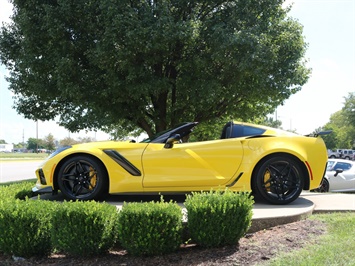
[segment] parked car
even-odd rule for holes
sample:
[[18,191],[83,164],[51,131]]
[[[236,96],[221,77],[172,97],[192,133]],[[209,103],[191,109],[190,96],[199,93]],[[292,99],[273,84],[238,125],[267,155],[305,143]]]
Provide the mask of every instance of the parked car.
[[302,190],[314,189],[318,187],[321,182],[327,162],[327,152],[324,142],[320,136],[322,133],[304,136],[281,130],[258,125],[236,122],[228,122],[222,129],[220,139],[207,141],[186,142],[198,122],[187,122],[160,133],[139,143],[110,141],[104,142],[94,142],[63,147],[51,154],[45,162],[36,170],[37,182],[32,191],[39,193],[56,193],[60,190],[67,199],[76,200],[88,200],[95,199],[107,193],[113,194],[172,193],[185,193],[193,191],[205,191],[228,188],[233,191],[253,191],[254,195],[272,204],[287,204],[298,198]]
[[337,150],[333,151],[335,150],[327,149],[328,158],[339,158],[339,154]]
[[333,158],[331,159],[337,158],[350,160],[354,160],[355,152],[353,150],[349,149],[337,149],[334,151],[328,149],[327,151],[328,153],[328,158]]
[[341,149],[341,158],[349,160],[352,160],[354,155],[354,154],[353,150],[349,149]]
[[328,159],[327,168],[325,175],[319,188],[318,188],[313,191],[317,192],[351,192],[355,191],[355,162],[343,159]]

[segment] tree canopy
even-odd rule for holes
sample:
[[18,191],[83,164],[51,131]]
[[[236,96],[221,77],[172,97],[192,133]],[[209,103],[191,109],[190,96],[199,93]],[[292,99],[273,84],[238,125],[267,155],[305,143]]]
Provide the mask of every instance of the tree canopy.
[[310,71],[305,65],[306,61],[304,57],[307,45],[302,34],[302,25],[294,19],[288,16],[289,8],[282,8],[283,0],[229,0],[220,1],[212,0],[187,1],[183,0],[123,0],[119,2],[110,0],[54,0],[50,1],[30,0],[11,0],[14,7],[12,22],[3,25],[0,34],[0,60],[11,71],[8,80],[15,97],[15,110],[27,118],[35,120],[51,120],[59,116],[59,124],[72,131],[84,129],[99,129],[107,131],[119,126],[133,132],[139,128],[151,135],[183,121],[208,121],[223,117],[243,119],[264,116],[272,111],[300,89],[307,81]]
[[345,100],[343,108],[337,112],[331,115],[330,120],[324,127],[324,129],[333,131],[332,134],[323,137],[326,144],[327,148],[332,149],[355,149],[355,93],[349,93],[347,97],[344,97]]
[[[347,98],[346,96],[344,106],[342,109],[343,112],[346,117],[346,122],[350,125],[355,126],[355,92],[353,93],[349,93]],[[354,140],[355,142],[355,139]]]
[[43,141],[41,139],[33,138],[29,138],[27,141],[27,149],[36,151],[38,150],[36,149],[43,148]]
[[54,151],[56,148],[55,140],[54,136],[51,133],[44,137],[44,138],[41,142],[42,146],[48,150]]

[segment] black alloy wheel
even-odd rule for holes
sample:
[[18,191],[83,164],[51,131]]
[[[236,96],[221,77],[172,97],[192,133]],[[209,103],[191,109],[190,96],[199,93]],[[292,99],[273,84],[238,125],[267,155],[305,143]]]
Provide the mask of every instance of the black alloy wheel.
[[319,187],[311,191],[314,192],[320,192],[322,193],[329,192],[330,184],[329,186],[329,181],[325,178],[323,178]]
[[270,203],[280,205],[289,203],[297,199],[302,191],[303,187],[303,182],[302,171],[299,162],[287,155],[277,155],[269,158],[259,166],[253,179],[253,189],[255,194]]
[[96,199],[102,196],[106,191],[107,186],[108,182],[107,173],[104,167],[95,159],[85,156],[80,155],[71,158],[64,162],[59,171],[57,180],[59,189],[67,199],[76,200],[87,200]]

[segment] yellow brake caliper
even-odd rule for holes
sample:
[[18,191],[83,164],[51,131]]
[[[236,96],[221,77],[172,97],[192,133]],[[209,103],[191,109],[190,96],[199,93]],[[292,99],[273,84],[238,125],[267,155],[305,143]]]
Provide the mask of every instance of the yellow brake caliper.
[[95,188],[97,181],[97,174],[95,173],[95,169],[91,167],[90,166],[90,171],[89,175],[91,176],[93,174],[92,178],[90,179],[90,183],[91,187],[89,189],[93,190],[91,189]]
[[271,174],[269,170],[266,170],[264,174],[264,180],[265,188],[269,193],[270,191],[270,184],[271,186],[269,179],[270,181],[271,175]]

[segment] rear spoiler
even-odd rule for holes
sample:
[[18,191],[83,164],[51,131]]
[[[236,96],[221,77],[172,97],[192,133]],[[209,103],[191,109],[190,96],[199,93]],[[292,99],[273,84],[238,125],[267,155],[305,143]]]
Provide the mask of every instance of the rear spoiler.
[[327,135],[332,133],[332,130],[328,130],[326,131],[321,131],[316,133],[312,133],[304,136],[308,137],[315,137]]

